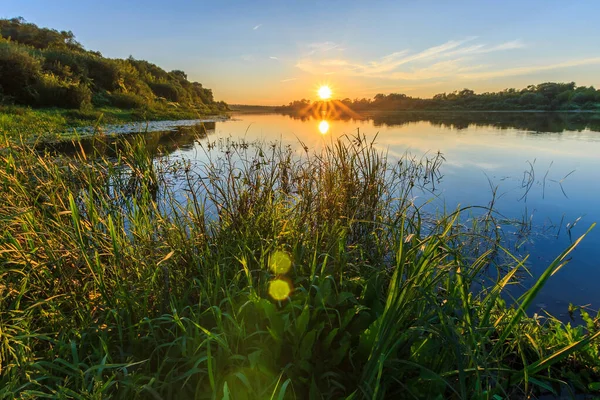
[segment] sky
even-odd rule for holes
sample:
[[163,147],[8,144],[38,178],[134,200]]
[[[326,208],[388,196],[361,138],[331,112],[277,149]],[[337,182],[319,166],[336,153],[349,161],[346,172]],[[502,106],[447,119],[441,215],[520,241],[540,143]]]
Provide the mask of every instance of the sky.
[[468,88],[478,92],[493,91],[551,81],[600,86],[600,0],[438,1],[417,0],[377,1],[329,0],[325,1],[137,0],[0,0],[0,18],[21,17],[40,26],[71,31],[87,49],[100,51],[105,57],[145,59],[169,70],[184,70],[190,79],[212,89],[216,99],[233,104],[281,105],[300,98],[315,99],[319,85],[330,84],[335,98],[371,98],[378,93],[404,93],[411,96],[430,97],[435,94]]

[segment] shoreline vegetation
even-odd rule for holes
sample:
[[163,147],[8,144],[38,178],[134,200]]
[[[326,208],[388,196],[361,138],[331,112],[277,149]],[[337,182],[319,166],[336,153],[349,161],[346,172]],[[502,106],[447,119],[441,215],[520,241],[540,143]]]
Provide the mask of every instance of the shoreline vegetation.
[[480,111],[522,111],[526,112],[541,111],[556,111],[560,112],[583,111],[600,112],[600,91],[591,86],[577,86],[575,82],[565,83],[546,82],[521,89],[510,88],[497,92],[476,93],[472,90],[468,89],[446,93],[437,94],[430,98],[412,97],[402,93],[377,94],[371,99],[364,98],[360,99],[337,99],[312,101],[305,99],[293,101],[286,105],[275,107],[275,111],[297,115],[321,115],[323,111],[352,116],[353,114],[368,111]]
[[[19,140],[34,143],[62,142],[82,139],[101,132],[112,134],[110,130],[106,131],[105,126],[129,124],[135,122],[197,120],[211,120],[216,121],[230,118],[227,112],[200,114],[193,110],[178,109],[162,110],[127,110],[111,107],[96,108],[91,110],[72,110],[56,108],[46,109],[40,109],[18,106],[0,106],[0,133],[5,132],[10,141]],[[77,128],[91,128],[85,130]]]
[[99,52],[87,50],[76,41],[73,33],[39,27],[20,18],[0,19],[0,128],[12,136],[24,135],[30,138],[43,134],[51,138],[60,138],[70,127],[105,123],[173,119],[195,119],[210,115],[223,115],[229,110],[226,103],[215,100],[211,89],[205,88],[199,82],[190,82],[185,72],[178,70],[168,72],[151,63],[131,57],[127,59],[112,59],[104,57]]
[[[340,138],[322,151],[298,153],[278,143],[251,143],[228,140],[204,143],[208,161],[198,166],[164,158],[157,162],[142,136],[107,157],[90,158],[82,150],[75,159],[8,143],[0,156],[0,216],[4,228],[0,243],[0,397],[307,399],[462,398],[517,399],[551,393],[596,393],[600,381],[599,318],[576,306],[571,309],[586,322],[576,327],[545,315],[526,316],[545,282],[568,262],[569,255],[583,237],[572,242],[521,297],[506,302],[509,288],[526,272],[527,258],[508,253],[494,210],[467,208],[441,215],[428,215],[411,201],[414,188],[426,189],[441,176],[442,156],[420,159],[407,156],[397,162],[388,161],[363,135]],[[182,184],[172,185],[176,175]]]

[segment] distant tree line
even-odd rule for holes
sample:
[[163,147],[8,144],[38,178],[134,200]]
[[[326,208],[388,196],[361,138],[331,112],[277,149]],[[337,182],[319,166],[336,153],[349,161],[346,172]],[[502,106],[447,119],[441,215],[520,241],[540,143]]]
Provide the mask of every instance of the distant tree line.
[[204,88],[199,82],[190,82],[183,71],[176,70],[168,72],[149,62],[130,57],[126,59],[111,59],[103,57],[101,53],[84,49],[76,40],[72,32],[41,28],[20,18],[0,19],[0,103],[42,107],[76,108],[112,106],[124,109],[183,107],[193,109],[203,113],[227,110],[225,102],[215,102],[211,89]]
[[[334,100],[354,111],[377,110],[389,111],[398,110],[528,110],[551,111],[590,110],[600,111],[600,91],[593,87],[577,86],[574,82],[566,83],[555,83],[550,82],[527,86],[522,89],[507,89],[497,92],[476,93],[471,89],[438,94],[428,99],[420,98],[396,93],[375,95],[373,99],[353,99]],[[317,106],[323,101],[311,102],[305,99],[291,102],[287,105],[278,107],[278,111],[291,113]]]

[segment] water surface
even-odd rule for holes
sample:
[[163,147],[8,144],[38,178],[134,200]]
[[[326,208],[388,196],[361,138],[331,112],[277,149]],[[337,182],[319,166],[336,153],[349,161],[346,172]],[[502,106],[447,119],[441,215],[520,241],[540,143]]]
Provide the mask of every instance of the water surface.
[[[298,118],[276,114],[234,114],[232,120],[192,124],[185,122],[187,127],[149,134],[149,146],[172,158],[200,161],[205,159],[206,142],[223,139],[271,142],[278,141],[299,149],[305,146],[316,151],[341,136],[359,133],[375,139],[376,146],[394,160],[407,152],[420,157],[441,152],[446,160],[441,171],[443,178],[436,186],[436,197],[430,207],[451,210],[461,205],[489,205],[495,191],[495,209],[507,218],[523,221],[528,234],[511,241],[520,244],[518,252],[531,254],[529,266],[534,275],[542,272],[555,257],[594,222],[600,222],[600,118],[597,114],[491,113],[382,113],[355,119]],[[589,305],[594,309],[600,308],[600,227],[598,227],[573,251],[571,262],[552,277],[537,300],[536,309],[545,309],[562,319],[566,318],[568,304]],[[83,144],[89,148],[112,149],[115,138],[103,138],[100,146],[89,140]],[[434,196],[423,195],[422,202]],[[505,234],[516,236],[514,229]]]

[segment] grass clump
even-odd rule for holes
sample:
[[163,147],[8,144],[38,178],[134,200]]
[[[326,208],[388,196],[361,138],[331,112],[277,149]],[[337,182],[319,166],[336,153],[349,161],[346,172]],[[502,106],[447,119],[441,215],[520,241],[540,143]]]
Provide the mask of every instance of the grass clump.
[[577,241],[556,258],[534,286],[510,306],[503,291],[515,282],[526,261],[508,254],[494,233],[492,212],[471,230],[460,224],[461,210],[432,219],[411,201],[414,188],[427,186],[436,176],[440,160],[418,160],[407,157],[393,164],[362,136],[341,139],[320,152],[294,152],[290,147],[240,142],[205,143],[206,163],[155,161],[140,139],[117,151],[116,158],[89,159],[84,152],[72,159],[16,146],[6,141],[0,156],[0,222],[4,228],[0,243],[0,397],[103,398],[191,398],[244,399],[523,398],[545,392],[595,390],[600,379],[597,318],[582,311],[587,326],[571,327],[551,318],[530,318],[524,313],[546,280],[565,264]]

